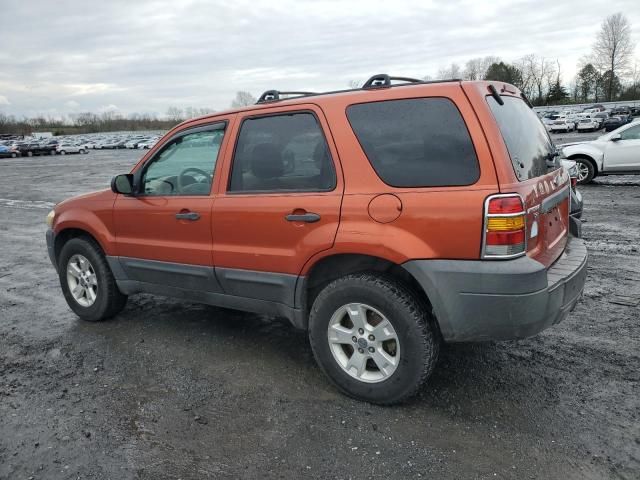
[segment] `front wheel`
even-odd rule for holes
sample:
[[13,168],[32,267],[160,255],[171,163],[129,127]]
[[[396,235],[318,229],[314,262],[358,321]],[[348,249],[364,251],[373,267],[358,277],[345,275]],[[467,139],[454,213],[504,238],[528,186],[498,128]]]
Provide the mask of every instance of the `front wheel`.
[[415,394],[426,381],[435,366],[439,348],[439,337],[428,309],[418,297],[403,285],[390,278],[373,273],[358,273],[335,280],[324,288],[314,301],[310,316],[309,334],[310,342],[317,363],[333,383],[343,392],[355,398],[377,404],[392,404],[402,402]]
[[577,166],[578,171],[578,175],[577,184],[586,184],[591,182],[595,176],[595,168],[593,163],[589,160],[582,158],[575,159]]
[[119,313],[124,307],[128,297],[120,292],[104,255],[98,244],[92,239],[81,237],[69,240],[63,247],[60,253],[58,268],[59,279],[64,296],[70,308],[82,319],[88,321],[99,321],[107,319]]

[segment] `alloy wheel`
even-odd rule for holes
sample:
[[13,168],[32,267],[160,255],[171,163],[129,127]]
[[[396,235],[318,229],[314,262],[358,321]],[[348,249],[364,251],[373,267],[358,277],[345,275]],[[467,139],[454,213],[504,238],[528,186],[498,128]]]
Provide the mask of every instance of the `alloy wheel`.
[[90,307],[95,302],[98,291],[98,285],[96,273],[93,267],[87,258],[80,254],[75,254],[69,260],[67,264],[67,283],[72,296],[78,304],[84,307]]
[[399,364],[400,356],[400,345],[397,333],[389,320],[378,310],[368,305],[360,303],[350,303],[339,308],[332,316],[329,322],[327,336],[331,352],[338,365],[350,376],[365,383],[377,383],[388,379],[396,370]]

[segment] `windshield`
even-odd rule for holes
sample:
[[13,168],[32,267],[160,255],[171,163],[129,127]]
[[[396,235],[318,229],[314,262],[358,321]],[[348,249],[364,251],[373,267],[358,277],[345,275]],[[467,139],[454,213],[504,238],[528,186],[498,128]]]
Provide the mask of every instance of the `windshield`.
[[545,127],[533,111],[525,103],[522,99],[509,96],[501,96],[505,105],[499,105],[492,96],[488,96],[487,101],[499,127],[508,150],[517,178],[522,181],[541,176],[560,166],[555,159],[555,149]]

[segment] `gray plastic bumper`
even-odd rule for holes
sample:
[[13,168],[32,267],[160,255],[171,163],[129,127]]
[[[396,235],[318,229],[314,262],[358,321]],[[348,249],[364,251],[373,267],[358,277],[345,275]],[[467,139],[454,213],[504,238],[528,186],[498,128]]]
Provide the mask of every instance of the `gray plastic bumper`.
[[586,277],[588,256],[585,243],[580,239],[571,236],[564,253],[548,270],[540,263],[526,256],[514,260],[496,261],[420,260],[408,261],[402,266],[415,277],[429,297],[439,324],[444,339],[451,342],[517,339],[531,336],[564,319],[573,308],[582,294]]
[[55,256],[55,252],[54,245],[55,235],[52,229],[48,229],[46,233],[46,239],[48,254],[51,262],[57,271],[57,262]]

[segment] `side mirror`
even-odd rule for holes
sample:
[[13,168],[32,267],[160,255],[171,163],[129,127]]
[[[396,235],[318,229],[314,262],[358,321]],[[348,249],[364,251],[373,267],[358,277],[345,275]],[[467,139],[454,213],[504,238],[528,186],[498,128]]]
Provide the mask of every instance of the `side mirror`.
[[113,177],[111,184],[111,189],[114,193],[126,195],[132,195],[133,191],[133,174],[121,174]]
[[610,136],[610,141],[616,142],[622,139],[620,134],[616,134],[611,137]]

